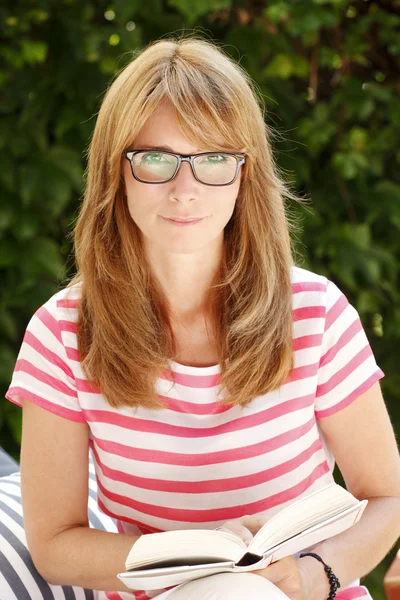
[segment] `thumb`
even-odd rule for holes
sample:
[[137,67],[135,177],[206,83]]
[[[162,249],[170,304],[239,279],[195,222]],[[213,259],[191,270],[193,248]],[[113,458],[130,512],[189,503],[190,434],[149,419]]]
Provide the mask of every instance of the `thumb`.
[[247,528],[254,536],[259,530],[269,519],[268,517],[259,516],[253,515],[246,515],[240,519],[243,526]]

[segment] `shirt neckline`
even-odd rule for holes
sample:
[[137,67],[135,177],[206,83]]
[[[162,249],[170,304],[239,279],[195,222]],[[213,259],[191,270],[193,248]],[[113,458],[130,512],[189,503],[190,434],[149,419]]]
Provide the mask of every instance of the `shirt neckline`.
[[221,366],[218,362],[218,364],[206,367],[197,367],[189,365],[184,365],[172,360],[169,361],[171,369],[176,372],[188,374],[207,375],[216,374],[221,372]]

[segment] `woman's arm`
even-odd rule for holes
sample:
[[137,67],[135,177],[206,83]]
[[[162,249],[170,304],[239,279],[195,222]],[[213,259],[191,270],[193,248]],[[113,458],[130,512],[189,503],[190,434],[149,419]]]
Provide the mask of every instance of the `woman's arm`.
[[[320,555],[324,562],[330,566],[340,582],[342,588],[347,586],[354,580],[367,574],[373,570],[386,555],[396,542],[400,535],[400,498],[392,497],[370,498],[360,521],[348,530],[315,546],[312,551]],[[329,583],[322,564],[314,558],[309,556],[298,559],[302,569],[306,572],[311,584],[312,595],[308,600],[325,600],[328,596],[330,589]]]
[[40,573],[45,580],[54,585],[73,585],[91,589],[107,591],[130,591],[117,577],[117,573],[125,571],[125,560],[132,546],[139,537],[129,535],[107,532],[86,527],[75,527],[59,534],[53,538],[46,548],[47,555],[42,556],[40,568]]
[[[378,382],[349,406],[319,421],[322,432],[334,456],[349,491],[359,499],[368,499],[369,502],[360,521],[348,530],[317,545],[313,549],[332,569],[343,587],[374,569],[394,545],[400,536],[400,459],[395,436]],[[313,597],[308,600],[324,600],[329,592],[328,581],[322,564],[312,557],[303,557],[299,562],[313,582]]]
[[88,449],[89,428],[87,422],[75,422],[57,415],[27,400],[23,400],[23,410],[21,456],[21,488],[25,530],[28,547],[35,567],[45,580],[52,584],[73,585],[100,590],[128,591],[127,587],[116,577],[118,573],[125,570],[125,559],[137,537],[91,529],[88,520]]
[[[321,429],[341,471],[348,490],[359,499],[369,499],[368,504],[359,522],[349,529],[314,546],[311,550],[320,556],[338,578],[342,588],[371,571],[385,556],[400,536],[400,459],[392,426],[378,382],[349,406],[319,421]],[[322,564],[313,557],[296,558],[291,556],[275,562],[264,569],[254,572],[272,581],[292,600],[327,600],[330,589],[328,579]],[[253,531],[251,517],[243,523],[255,533],[258,527]]]

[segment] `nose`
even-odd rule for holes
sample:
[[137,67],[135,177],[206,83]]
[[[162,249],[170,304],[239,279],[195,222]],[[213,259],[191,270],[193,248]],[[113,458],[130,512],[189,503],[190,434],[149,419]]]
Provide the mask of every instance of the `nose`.
[[182,161],[179,169],[173,180],[170,183],[170,199],[177,200],[182,202],[194,200],[199,197],[199,186],[201,186],[200,182],[197,181],[192,170],[191,165],[188,161]]
[[192,167],[188,159],[183,158],[177,173],[173,181],[179,178],[183,179],[187,178],[188,180],[193,181],[191,180],[197,181],[195,177],[194,178],[194,173],[192,169]]

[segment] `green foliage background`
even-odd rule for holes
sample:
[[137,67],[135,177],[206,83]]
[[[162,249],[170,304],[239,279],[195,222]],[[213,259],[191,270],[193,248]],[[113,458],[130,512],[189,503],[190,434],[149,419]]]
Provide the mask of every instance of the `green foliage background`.
[[[85,154],[99,106],[114,73],[134,58],[131,52],[162,36],[190,30],[219,43],[251,74],[265,97],[268,123],[280,134],[273,143],[279,165],[300,193],[306,193],[312,199],[312,208],[291,207],[303,224],[296,243],[305,260],[302,265],[334,280],[358,310],[378,363],[387,375],[381,383],[395,430],[400,431],[400,374],[398,352],[400,336],[399,268],[400,240],[400,0],[336,0],[109,0],[21,0],[4,2],[0,8],[0,279],[0,388],[0,444],[16,458],[20,455],[21,409],[4,400],[26,325],[35,310],[60,288],[75,268],[67,235],[75,219],[82,193]],[[364,580],[376,600],[384,600],[382,581],[395,550]]]

